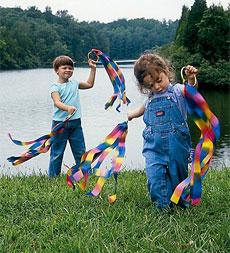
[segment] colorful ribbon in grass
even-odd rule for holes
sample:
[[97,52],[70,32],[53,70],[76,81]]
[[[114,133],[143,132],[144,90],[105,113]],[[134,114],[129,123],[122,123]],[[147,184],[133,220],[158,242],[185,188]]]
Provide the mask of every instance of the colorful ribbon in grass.
[[[95,186],[91,192],[88,192],[88,195],[97,197],[99,195],[107,179],[113,175],[115,180],[115,187],[114,194],[108,198],[110,204],[117,200],[116,199],[117,180],[118,174],[121,168],[125,153],[125,141],[128,130],[128,125],[126,121],[117,125],[112,131],[109,135],[107,135],[104,141],[96,147],[86,152],[82,156],[80,166],[75,166],[69,169],[66,176],[68,186],[75,189],[75,182],[81,189],[85,189],[90,174],[94,174],[95,176],[99,177],[97,181]],[[113,154],[111,167],[109,168],[101,167],[101,165],[105,159],[109,154]]]
[[130,101],[126,95],[125,80],[123,75],[119,67],[118,66],[111,58],[101,51],[97,49],[92,49],[90,53],[89,51],[88,57],[91,53],[93,53],[98,57],[99,57],[106,70],[109,77],[113,85],[114,94],[113,94],[105,105],[105,109],[107,109],[110,107],[112,107],[117,98],[119,99],[119,103],[116,109],[119,113],[120,111],[121,103],[129,105]]
[[182,203],[187,206],[191,204],[192,205],[199,205],[201,200],[202,186],[202,181],[207,173],[209,168],[210,163],[213,156],[215,142],[219,139],[220,135],[220,126],[217,117],[213,114],[204,98],[202,96],[195,88],[185,83],[184,93],[188,107],[188,112],[201,132],[200,140],[195,149],[194,157],[192,162],[191,175],[179,184],[176,188],[171,198],[171,201],[177,204],[180,199]]
[[18,156],[12,156],[6,159],[10,162],[15,166],[20,164],[32,158],[37,156],[42,153],[46,153],[50,148],[52,144],[53,140],[52,137],[56,136],[56,135],[61,133],[64,131],[65,125],[69,120],[72,116],[74,114],[71,114],[62,122],[53,127],[50,133],[42,136],[37,139],[30,141],[23,142],[23,141],[16,140],[12,138],[11,134],[9,134],[9,136],[13,143],[17,145],[24,146],[30,146],[27,151]]

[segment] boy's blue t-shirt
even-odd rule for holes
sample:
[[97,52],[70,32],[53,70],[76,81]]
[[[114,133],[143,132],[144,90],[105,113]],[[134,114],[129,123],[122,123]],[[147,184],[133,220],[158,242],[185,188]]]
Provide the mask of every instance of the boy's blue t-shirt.
[[[77,110],[70,120],[81,118],[81,110],[79,92],[79,82],[70,80],[68,82],[60,84],[61,83],[56,83],[52,84],[50,91],[50,95],[53,92],[58,92],[60,97],[61,102],[67,105],[75,106]],[[61,110],[54,105],[53,120],[58,121],[63,121],[68,116],[68,112]]]

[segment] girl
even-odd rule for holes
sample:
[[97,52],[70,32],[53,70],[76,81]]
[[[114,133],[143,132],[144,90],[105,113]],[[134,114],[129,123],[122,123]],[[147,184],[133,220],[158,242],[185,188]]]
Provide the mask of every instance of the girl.
[[[134,66],[134,73],[141,93],[148,94],[148,99],[145,105],[139,107],[128,113],[128,121],[144,115],[144,120],[146,127],[143,132],[144,143],[143,150],[143,156],[145,157],[147,181],[148,189],[152,200],[156,207],[163,209],[171,206],[170,199],[173,192],[177,185],[188,176],[188,161],[191,144],[189,130],[187,122],[187,113],[185,99],[183,93],[183,85],[178,84],[172,85],[173,72],[171,67],[167,61],[155,54],[143,54],[136,62]],[[196,79],[197,69],[192,66],[188,65],[184,71],[190,85],[196,85]]]

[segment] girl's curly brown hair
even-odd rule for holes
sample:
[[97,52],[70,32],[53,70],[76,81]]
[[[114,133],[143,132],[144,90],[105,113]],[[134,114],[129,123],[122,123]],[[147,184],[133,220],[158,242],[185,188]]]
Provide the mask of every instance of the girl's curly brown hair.
[[168,60],[164,59],[158,55],[156,54],[151,53],[147,53],[142,55],[141,55],[139,59],[135,62],[134,69],[134,74],[136,78],[138,83],[138,87],[141,93],[146,94],[150,93],[152,88],[152,84],[144,82],[144,78],[148,75],[152,75],[151,76],[155,82],[158,78],[160,73],[163,72],[167,75],[171,83],[172,82],[174,81],[174,71],[172,66]]

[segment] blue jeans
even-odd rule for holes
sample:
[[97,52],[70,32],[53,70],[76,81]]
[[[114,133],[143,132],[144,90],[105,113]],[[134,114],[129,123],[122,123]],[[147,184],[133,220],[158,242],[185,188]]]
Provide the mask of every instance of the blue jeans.
[[[68,139],[70,144],[70,145],[73,156],[75,160],[76,165],[79,167],[82,154],[85,152],[85,144],[84,137],[81,125],[81,120],[79,119],[75,119],[77,120],[71,120],[66,123],[65,128],[63,132],[53,137],[51,148],[50,156],[50,160],[48,172],[49,177],[54,177],[58,176],[61,172],[61,168],[63,157],[67,142]],[[52,127],[53,127],[59,123],[61,122],[58,121],[53,121],[52,123]]]

